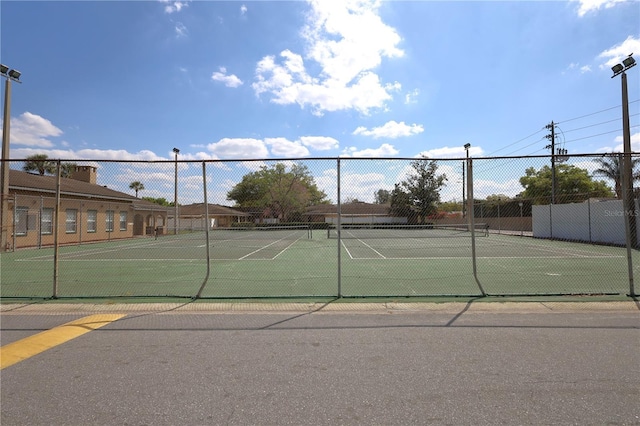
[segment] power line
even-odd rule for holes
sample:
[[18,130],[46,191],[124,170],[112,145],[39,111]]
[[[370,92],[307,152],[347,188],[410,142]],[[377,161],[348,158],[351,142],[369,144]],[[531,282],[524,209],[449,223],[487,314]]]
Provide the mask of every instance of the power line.
[[[564,142],[566,143],[573,142],[586,139],[605,135],[618,132],[620,132],[624,129],[619,129],[611,131],[602,133],[583,137],[567,141]],[[630,126],[630,128],[635,128],[640,127],[640,125],[633,125],[635,126]]]
[[[611,110],[616,109],[621,107],[621,105],[617,105],[617,106],[612,107],[581,116],[572,118],[565,120],[556,122],[556,124],[559,124],[568,122],[576,120],[594,115]],[[631,104],[640,101],[640,99],[639,99],[629,102],[629,104]]]
[[[614,119],[598,123],[573,129],[568,130],[563,133],[568,133],[574,131],[580,130],[592,127],[613,122],[617,122],[621,121],[621,118],[618,118]],[[630,117],[632,117],[640,115],[640,113],[638,113],[630,115]]]
[[[526,140],[544,130],[545,128],[543,127],[527,136],[516,141],[491,152],[486,155],[491,156],[498,152],[513,146]],[[612,107],[591,113],[561,121],[555,122],[555,124],[565,123],[568,122],[591,116],[615,109],[619,108],[620,104],[616,106]],[[619,117],[615,119],[591,125],[565,131],[562,133],[566,133],[583,129],[620,120]],[[505,155],[510,155],[535,144],[545,138],[541,138],[530,144],[522,147]],[[629,102],[629,104],[633,103],[640,102],[640,99]],[[636,116],[640,115],[640,114],[634,114],[631,116]]]
[[[514,145],[519,143],[531,137],[544,130],[544,127],[543,127],[531,134],[515,142],[505,146],[486,155],[490,156],[495,153]],[[537,141],[533,143],[536,143],[540,140]]]

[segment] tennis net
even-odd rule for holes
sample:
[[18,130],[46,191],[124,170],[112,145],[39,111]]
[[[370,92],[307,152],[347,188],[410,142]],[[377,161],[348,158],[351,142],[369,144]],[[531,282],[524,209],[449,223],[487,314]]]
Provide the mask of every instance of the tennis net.
[[[469,224],[447,224],[443,225],[433,224],[409,225],[387,224],[345,224],[340,227],[340,238],[345,239],[371,239],[394,238],[400,239],[405,238],[438,238],[461,237],[471,237],[471,228]],[[474,226],[475,236],[488,236],[488,226],[484,223],[476,223]],[[327,229],[327,238],[338,238],[338,227],[332,226]]]
[[243,239],[266,240],[312,238],[312,228],[308,225],[293,225],[289,226],[281,225],[279,226],[258,226],[240,227],[236,226],[232,227],[216,227],[210,229],[210,238],[219,240],[222,239]]

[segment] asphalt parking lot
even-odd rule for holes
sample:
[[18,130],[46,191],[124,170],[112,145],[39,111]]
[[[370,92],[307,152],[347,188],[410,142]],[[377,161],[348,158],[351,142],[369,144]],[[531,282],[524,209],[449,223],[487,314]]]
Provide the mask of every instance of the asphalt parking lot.
[[2,305],[0,336],[3,350],[27,337],[97,313],[119,313],[123,317],[7,367],[1,370],[2,425],[219,425],[299,425],[506,424],[640,424],[640,310],[636,302],[603,303],[511,303],[255,304]]

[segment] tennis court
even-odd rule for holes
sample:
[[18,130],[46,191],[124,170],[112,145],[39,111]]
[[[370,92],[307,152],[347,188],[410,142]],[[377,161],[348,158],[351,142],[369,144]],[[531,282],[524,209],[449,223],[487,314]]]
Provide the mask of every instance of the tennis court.
[[[207,240],[205,231],[186,234],[61,247],[58,254],[56,295],[62,297],[195,296],[202,286],[201,296],[207,298],[299,297],[330,296],[362,297],[371,296],[397,296],[480,295],[480,290],[473,273],[472,241],[470,232],[455,228],[440,229],[407,227],[343,227],[339,240],[334,229],[314,229],[305,226],[259,229],[212,229]],[[518,235],[488,234],[480,224],[475,232],[476,276],[487,294],[495,295],[596,294],[625,294],[629,291],[627,257],[625,248],[538,239]],[[1,259],[2,297],[52,297],[54,289],[54,249],[39,249],[3,253]],[[640,261],[634,250],[634,266]]]

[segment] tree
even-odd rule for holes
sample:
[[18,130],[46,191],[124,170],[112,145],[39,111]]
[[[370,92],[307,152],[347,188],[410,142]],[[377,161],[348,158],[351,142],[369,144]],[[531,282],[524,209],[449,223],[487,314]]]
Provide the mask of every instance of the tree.
[[385,204],[389,203],[391,194],[389,190],[380,189],[374,194],[375,196],[375,204]]
[[[593,172],[594,175],[602,176],[610,179],[614,181],[615,191],[616,196],[618,199],[622,199],[622,174],[623,168],[620,158],[617,154],[613,154],[609,157],[595,159],[595,161],[600,167]],[[632,158],[631,164],[632,166],[632,182],[640,181],[640,170],[637,170],[637,167],[640,163],[640,158]]]
[[486,197],[486,201],[491,203],[494,202],[502,202],[508,200],[510,200],[510,197],[506,195],[502,194],[493,194]]
[[71,163],[67,162],[65,163],[61,163],[61,177],[70,178],[72,177],[77,168],[77,164],[75,163]]
[[441,211],[448,212],[457,212],[462,211],[462,202],[454,200],[453,201],[449,201],[440,203],[439,208]]
[[39,175],[52,174],[56,174],[56,162],[49,160],[47,154],[36,154],[26,158],[26,160],[23,166],[23,171],[30,172],[37,171]]
[[437,175],[437,163],[423,156],[423,157],[410,163],[412,170],[406,179],[399,184],[396,184],[391,194],[391,210],[392,214],[396,215],[402,211],[407,212],[413,210],[417,216],[418,222],[424,222],[427,217],[436,213],[440,199],[440,189],[445,183],[447,179],[445,174]]
[[[582,202],[591,197],[612,197],[612,191],[604,181],[594,181],[587,170],[572,165],[562,164],[556,166],[556,203]],[[520,178],[520,183],[525,189],[521,195],[522,198],[527,198],[532,199],[534,204],[545,204],[551,202],[552,180],[552,169],[548,166],[544,166],[539,171],[532,167],[525,170],[526,175]]]
[[172,207],[174,206],[174,202],[170,202],[163,198],[146,197],[142,197],[142,200],[144,200],[163,206],[168,207]]
[[227,193],[227,200],[235,201],[237,207],[252,207],[262,209],[265,215],[287,222],[299,219],[306,207],[326,202],[326,194],[318,189],[306,166],[294,163],[288,171],[284,163],[278,163],[270,167],[262,166],[258,171],[247,174],[242,179],[232,190]]
[[144,184],[139,181],[133,181],[129,186],[129,188],[134,190],[136,198],[138,197],[138,192],[145,189]]
[[346,198],[343,202],[343,204],[352,204],[361,203],[363,202],[358,199],[353,197],[346,197]]
[[[37,171],[41,176],[47,174],[57,175],[57,162],[49,159],[46,154],[36,154],[26,158],[23,168],[24,171],[29,172]],[[71,178],[77,167],[77,163],[66,162],[64,163],[60,163],[61,171],[61,177]]]

